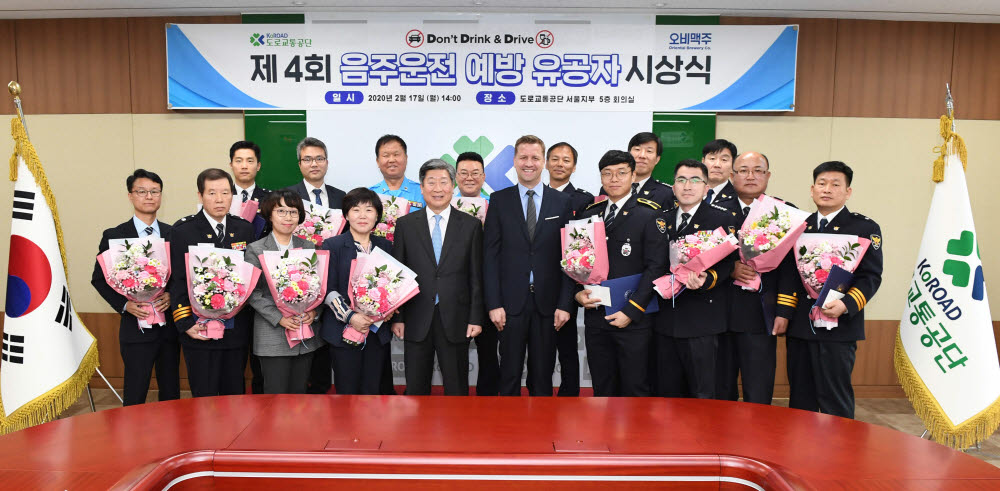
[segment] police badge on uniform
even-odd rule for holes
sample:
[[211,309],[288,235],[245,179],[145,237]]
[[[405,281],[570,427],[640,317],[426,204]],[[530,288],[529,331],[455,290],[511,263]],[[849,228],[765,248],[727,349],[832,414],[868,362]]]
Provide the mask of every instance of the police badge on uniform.
[[880,249],[881,245],[881,239],[880,235],[876,234],[872,234],[870,237],[872,247],[876,250]]
[[622,245],[621,251],[621,255],[625,257],[629,256],[630,255],[632,251],[632,247],[630,243],[626,241],[626,243]]
[[665,219],[661,218],[657,218],[655,221],[657,228],[661,234],[665,233],[666,227],[666,223]]

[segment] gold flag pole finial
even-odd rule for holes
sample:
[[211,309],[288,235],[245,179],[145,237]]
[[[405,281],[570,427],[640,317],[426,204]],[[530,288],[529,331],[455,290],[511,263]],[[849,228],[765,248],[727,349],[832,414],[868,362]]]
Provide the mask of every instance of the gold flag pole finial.
[[20,96],[22,92],[22,88],[18,82],[11,80],[7,87],[9,92],[14,100],[14,104],[16,107],[19,118],[27,134],[27,128],[25,120]]

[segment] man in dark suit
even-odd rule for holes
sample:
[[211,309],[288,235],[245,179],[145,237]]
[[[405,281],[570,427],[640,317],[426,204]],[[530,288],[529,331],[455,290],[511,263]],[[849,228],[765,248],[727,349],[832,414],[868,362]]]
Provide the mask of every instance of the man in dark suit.
[[[95,262],[91,283],[98,292],[116,312],[121,314],[119,334],[120,350],[124,366],[123,404],[127,406],[145,403],[152,372],[155,366],[159,401],[179,399],[179,352],[178,335],[168,319],[168,324],[139,329],[138,319],[145,319],[150,315],[148,310],[150,306],[163,313],[170,305],[170,294],[166,290],[150,302],[135,302],[118,293],[108,285],[100,265]],[[142,169],[138,169],[125,180],[129,199],[134,209],[134,217],[118,226],[104,231],[99,246],[99,254],[109,250],[109,240],[135,238],[160,237],[169,241],[170,225],[157,220],[156,216],[161,203],[162,181],[157,174]]]
[[345,192],[335,187],[324,183],[329,164],[326,145],[321,140],[311,137],[306,137],[297,145],[297,157],[303,180],[287,188],[296,191],[304,201],[332,209],[340,209]]
[[258,211],[252,222],[255,229],[255,239],[259,239],[270,232],[267,221],[261,216],[259,207],[271,191],[258,186],[256,182],[256,177],[261,167],[261,151],[258,145],[250,141],[237,141],[230,147],[230,165],[236,188],[234,203],[245,203],[252,200],[258,202]]
[[529,385],[530,395],[552,395],[552,377],[555,361],[555,334],[570,318],[569,312],[573,307],[572,280],[561,271],[561,229],[573,215],[568,196],[541,183],[545,149],[544,144],[537,136],[527,135],[519,138],[515,144],[514,166],[518,176],[518,185],[493,192],[484,227],[484,248],[483,269],[485,280],[485,296],[490,319],[499,331],[500,353],[501,395],[519,395],[526,348],[532,380]]
[[446,395],[469,395],[468,351],[470,339],[480,334],[483,321],[482,292],[482,226],[478,220],[451,207],[455,173],[454,167],[439,159],[430,159],[419,170],[420,185],[426,207],[400,218],[397,222],[393,250],[393,256],[416,273],[420,292],[403,306],[392,325],[393,332],[404,341],[404,358],[407,395],[430,395],[435,353],[441,370]]
[[252,329],[252,310],[244,309],[227,323],[227,328],[222,339],[214,340],[202,336],[206,326],[197,324],[188,293],[185,256],[190,246],[209,242],[216,247],[243,251],[253,240],[253,227],[249,222],[228,213],[235,189],[231,176],[221,169],[211,168],[200,173],[197,178],[198,193],[203,209],[175,223],[171,232],[171,260],[173,267],[171,286],[171,302],[173,320],[179,332],[193,397],[240,394],[245,392],[244,373]]
[[[303,180],[287,188],[298,193],[303,201],[332,209],[340,209],[346,192],[325,183],[325,177],[327,173],[329,163],[326,145],[321,140],[311,137],[305,137],[297,146],[297,157]],[[324,349],[315,351],[312,363],[307,392],[313,394],[324,394],[330,391],[332,383],[331,363],[329,351]]]
[[[261,215],[260,206],[271,191],[256,185],[256,176],[261,167],[261,151],[258,145],[250,141],[237,141],[230,147],[230,165],[236,188],[234,195],[234,203],[245,203],[249,201],[256,201],[258,205],[258,210],[252,222],[254,229],[254,239],[256,240],[270,233],[269,222]],[[251,383],[252,393],[257,394],[263,393],[263,378],[259,358],[253,354],[252,345],[250,351],[250,363],[252,376]]]
[[608,199],[592,204],[582,213],[581,218],[600,217],[605,225],[610,279],[641,275],[637,288],[629,295],[629,302],[619,311],[607,316],[606,307],[599,306],[600,300],[590,296],[590,291],[580,288],[576,296],[577,303],[585,307],[586,346],[595,397],[617,396],[642,397],[650,395],[648,361],[649,347],[651,340],[652,317],[646,315],[645,310],[654,297],[653,280],[663,275],[667,267],[666,244],[666,223],[656,203],[631,194],[630,186],[635,165],[634,158],[627,152],[610,150],[599,161],[602,185],[608,192]]
[[[576,187],[569,181],[576,168],[578,151],[567,142],[559,142],[548,148],[546,159],[546,169],[549,174],[548,186],[565,194],[569,197],[574,216],[581,214],[588,206],[594,203],[594,196],[585,190]],[[560,384],[557,396],[579,396],[580,388],[579,336],[577,320],[578,308],[574,305],[570,312],[570,318],[565,326],[556,332],[556,344],[560,368]],[[528,380],[531,380],[529,368]]]
[[[628,144],[629,151],[636,161],[636,168],[633,178],[632,193],[641,198],[649,200],[658,204],[662,210],[668,210],[674,207],[675,198],[671,186],[661,182],[651,177],[653,172],[661,157],[662,151],[662,142],[656,134],[649,132],[640,132],[631,138]],[[605,189],[601,188],[600,195],[606,195]]]
[[855,402],[851,378],[856,357],[857,341],[865,339],[864,308],[880,286],[883,266],[882,239],[879,225],[869,217],[848,211],[845,204],[851,195],[852,169],[841,161],[820,163],[813,172],[814,182],[811,188],[811,196],[818,210],[808,218],[805,234],[819,233],[856,235],[871,240],[871,244],[854,272],[854,283],[842,299],[829,302],[821,309],[824,315],[838,320],[838,326],[832,329],[812,328],[808,313],[814,302],[806,296],[804,288],[800,285],[800,300],[787,334],[788,364],[790,391],[789,407],[820,412],[854,419]]
[[[728,331],[720,335],[717,356],[717,398],[736,401],[739,397],[738,379],[742,381],[743,401],[764,404],[772,404],[776,362],[777,336],[785,333],[797,305],[800,282],[795,265],[794,254],[790,252],[776,270],[760,274],[761,286],[759,291],[748,290],[731,282],[727,286],[730,295]],[[722,201],[741,227],[746,217],[757,204],[756,199],[765,193],[771,173],[766,155],[755,152],[745,152],[734,161],[732,181],[739,198],[735,201],[729,200]],[[735,281],[751,282],[757,274],[751,267],[739,261],[735,261],[731,279]]]
[[[716,352],[718,335],[726,330],[728,296],[726,286],[736,256],[734,252],[700,275],[690,275],[685,283],[687,289],[672,299],[660,299],[660,311],[656,317],[655,328],[657,333],[659,394],[668,397],[714,398],[716,381]],[[672,242],[700,231],[710,231],[721,227],[728,232],[735,232],[736,223],[731,212],[704,202],[707,185],[707,170],[702,162],[690,159],[679,161],[675,169],[675,191],[679,206],[665,215],[668,240]]]
[[717,139],[709,142],[702,148],[702,161],[708,170],[708,189],[705,200],[708,204],[715,204],[727,209],[736,208],[737,194],[730,180],[732,174],[734,158],[738,155],[736,145],[724,139]]
[[[495,396],[499,394],[499,378],[498,333],[496,327],[490,322],[483,321],[482,333],[473,339],[476,346],[476,352],[478,364],[478,373],[476,385],[476,396]],[[489,196],[482,191],[485,180],[484,163],[482,156],[475,152],[464,152],[457,157],[456,164],[457,185],[454,196],[465,197],[483,197],[489,203]],[[488,319],[488,314],[484,311],[484,319]]]

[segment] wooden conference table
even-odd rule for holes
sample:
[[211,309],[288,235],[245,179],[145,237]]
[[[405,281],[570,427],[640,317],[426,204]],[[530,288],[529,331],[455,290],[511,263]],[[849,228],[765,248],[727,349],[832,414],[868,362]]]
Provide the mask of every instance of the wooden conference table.
[[792,409],[742,403],[685,399],[444,397],[301,395],[248,395],[171,401],[85,414],[20,431],[0,438],[0,489],[315,489],[543,489],[547,490],[610,489],[1000,489],[1000,469],[938,444],[880,426]]

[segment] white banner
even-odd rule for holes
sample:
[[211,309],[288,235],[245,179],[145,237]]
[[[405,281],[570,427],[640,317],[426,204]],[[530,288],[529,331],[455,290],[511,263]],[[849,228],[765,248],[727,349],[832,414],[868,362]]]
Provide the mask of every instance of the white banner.
[[967,431],[968,425],[993,427],[984,432],[987,437],[997,426],[994,418],[977,421],[988,409],[996,406],[1000,393],[1000,372],[979,247],[963,165],[957,156],[949,155],[946,161],[944,180],[936,185],[917,261],[910,284],[899,332],[896,365],[903,386],[925,424],[938,441],[965,447],[974,442],[960,435],[975,433]]
[[547,16],[485,14],[474,19],[450,14],[380,15],[313,19],[307,24],[240,25],[178,24],[167,25],[168,103],[173,109],[327,109],[394,110],[403,108],[435,111],[445,109],[600,111],[793,111],[798,26],[656,25],[653,16],[597,16],[584,20],[547,20]]

